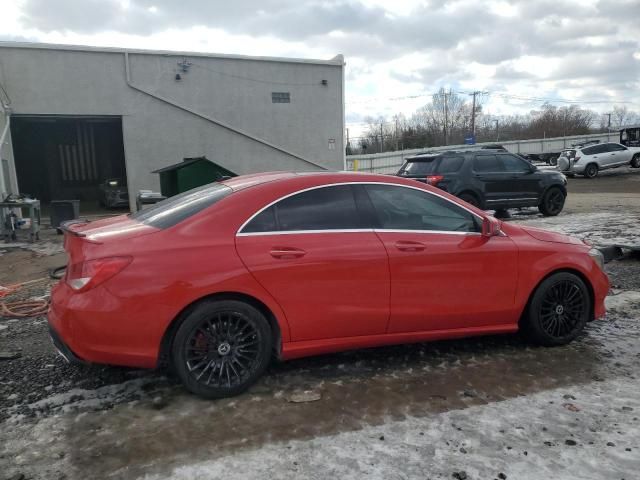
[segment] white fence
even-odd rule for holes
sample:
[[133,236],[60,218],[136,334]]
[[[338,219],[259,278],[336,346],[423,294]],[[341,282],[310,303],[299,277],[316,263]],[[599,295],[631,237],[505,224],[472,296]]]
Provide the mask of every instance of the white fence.
[[538,139],[479,143],[475,145],[452,145],[437,147],[390,152],[365,155],[351,155],[346,157],[346,170],[382,173],[395,173],[404,162],[405,158],[421,153],[454,150],[472,149],[487,145],[500,144],[512,153],[538,153],[558,152],[572,145],[588,140],[598,140],[602,142],[613,141],[618,141],[618,132],[612,132],[603,134],[583,135]]

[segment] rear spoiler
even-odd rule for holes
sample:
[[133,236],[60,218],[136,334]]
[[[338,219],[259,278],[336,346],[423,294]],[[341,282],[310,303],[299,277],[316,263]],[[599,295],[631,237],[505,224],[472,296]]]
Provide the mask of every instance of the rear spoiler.
[[59,229],[66,233],[79,237],[85,237],[87,235],[70,228],[74,225],[85,225],[89,223],[89,221],[76,219],[72,220],[65,221],[60,224]]

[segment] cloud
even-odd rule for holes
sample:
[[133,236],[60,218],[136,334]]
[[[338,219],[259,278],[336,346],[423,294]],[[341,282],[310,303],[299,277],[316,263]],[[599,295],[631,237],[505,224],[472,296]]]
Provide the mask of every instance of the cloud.
[[[505,91],[523,96],[557,96],[559,91],[578,100],[586,92],[601,92],[601,96],[618,102],[640,87],[640,43],[637,33],[640,4],[638,0],[435,0],[426,2],[419,0],[259,0],[77,0],[24,0],[8,9],[15,14],[15,21],[3,22],[9,31],[3,34],[4,38],[26,38],[49,41],[127,44],[132,47],[154,45],[161,47],[252,54],[290,55],[325,58],[344,53],[347,64],[347,95],[355,97],[398,97],[438,90],[441,86],[458,88]],[[390,111],[400,104],[377,101],[355,109],[348,118]],[[505,103],[496,99],[496,106],[504,107]]]

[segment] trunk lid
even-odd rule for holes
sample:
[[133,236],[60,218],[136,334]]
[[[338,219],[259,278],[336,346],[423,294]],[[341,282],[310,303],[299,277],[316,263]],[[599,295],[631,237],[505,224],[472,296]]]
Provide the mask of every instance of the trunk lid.
[[[160,230],[132,219],[126,215],[119,216],[93,221],[87,221],[75,220],[63,223],[60,227],[65,234],[64,247],[70,258],[69,264],[73,264],[88,259],[100,256],[100,252],[108,246],[123,245],[125,241],[138,236],[150,234]],[[113,250],[109,248],[109,255]]]

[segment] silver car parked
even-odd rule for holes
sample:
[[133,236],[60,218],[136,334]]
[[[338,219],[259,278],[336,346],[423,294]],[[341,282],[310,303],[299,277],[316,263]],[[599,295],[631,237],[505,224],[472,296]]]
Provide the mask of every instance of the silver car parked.
[[611,142],[607,143],[592,143],[574,146],[573,148],[562,151],[558,160],[558,169],[567,175],[578,174],[583,175],[588,178],[593,178],[597,176],[599,171],[629,165],[634,168],[640,168],[640,147],[627,147],[618,143]]

